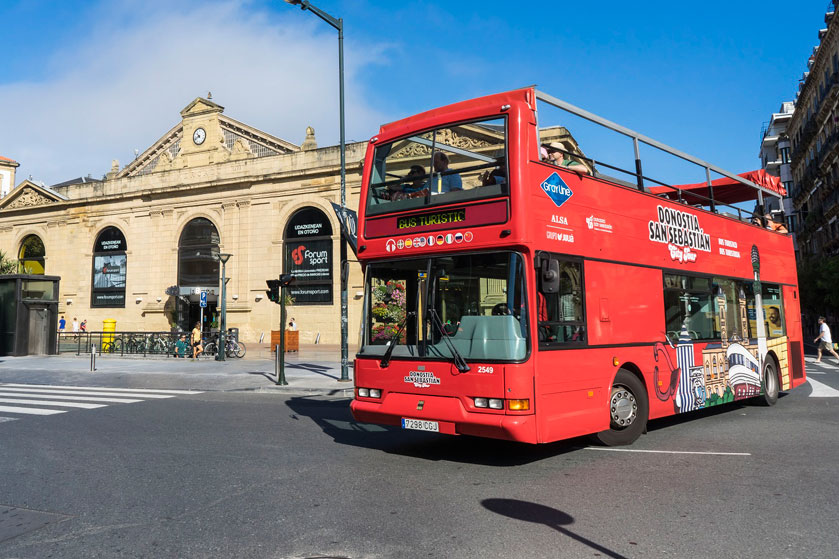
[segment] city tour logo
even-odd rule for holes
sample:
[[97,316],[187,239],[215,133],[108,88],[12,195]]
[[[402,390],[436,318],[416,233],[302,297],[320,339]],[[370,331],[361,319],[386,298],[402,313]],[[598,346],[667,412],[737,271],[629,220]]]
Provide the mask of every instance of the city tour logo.
[[657,220],[648,221],[649,241],[667,244],[671,260],[686,263],[696,262],[697,257],[696,251],[711,252],[710,235],[705,233],[700,226],[698,216],[671,208],[659,206],[657,208]]

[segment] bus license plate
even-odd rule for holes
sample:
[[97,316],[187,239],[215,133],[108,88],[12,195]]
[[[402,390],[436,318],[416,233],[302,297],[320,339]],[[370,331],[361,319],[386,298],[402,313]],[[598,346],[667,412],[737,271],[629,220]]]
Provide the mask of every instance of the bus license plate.
[[402,425],[403,429],[409,429],[435,432],[439,432],[439,426],[438,422],[423,420],[419,420],[406,418],[402,418]]

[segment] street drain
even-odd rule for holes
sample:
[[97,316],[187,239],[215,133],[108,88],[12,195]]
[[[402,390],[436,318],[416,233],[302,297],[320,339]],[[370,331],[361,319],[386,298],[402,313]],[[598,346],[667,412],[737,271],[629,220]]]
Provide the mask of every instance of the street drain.
[[51,524],[57,523],[67,518],[67,516],[63,515],[0,505],[0,543],[23,534],[37,530]]

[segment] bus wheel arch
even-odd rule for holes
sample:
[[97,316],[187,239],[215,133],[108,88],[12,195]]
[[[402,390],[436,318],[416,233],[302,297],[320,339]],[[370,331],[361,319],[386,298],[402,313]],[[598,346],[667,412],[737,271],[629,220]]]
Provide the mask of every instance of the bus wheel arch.
[[780,368],[778,359],[774,351],[767,352],[762,368],[761,375],[761,385],[763,392],[758,398],[760,405],[771,406],[778,402],[780,388]]
[[607,446],[617,446],[631,444],[645,432],[649,413],[649,401],[646,386],[639,370],[631,364],[624,364],[617,372],[611,386],[607,412],[609,413],[610,425],[609,429],[596,434],[596,439],[601,443]]

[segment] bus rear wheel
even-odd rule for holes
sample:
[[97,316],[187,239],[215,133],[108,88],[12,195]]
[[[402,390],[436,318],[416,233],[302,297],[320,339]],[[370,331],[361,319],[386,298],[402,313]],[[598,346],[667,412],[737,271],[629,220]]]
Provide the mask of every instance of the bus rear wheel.
[[775,361],[773,357],[767,356],[766,360],[763,367],[763,394],[759,399],[760,403],[767,406],[771,406],[778,402],[779,394],[779,386],[778,369]]
[[645,429],[648,417],[648,403],[647,394],[643,384],[638,378],[627,370],[622,369],[617,372],[612,388],[609,402],[610,428],[597,434],[596,438],[601,443],[608,446],[628,445],[638,439]]

